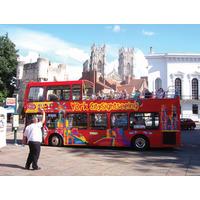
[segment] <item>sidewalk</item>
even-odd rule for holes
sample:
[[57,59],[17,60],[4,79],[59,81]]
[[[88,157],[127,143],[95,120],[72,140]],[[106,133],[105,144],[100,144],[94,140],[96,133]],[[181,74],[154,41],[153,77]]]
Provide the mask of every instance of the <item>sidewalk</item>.
[[[8,124],[7,140],[8,142],[6,147],[0,149],[0,175],[18,175],[22,176],[26,175],[35,176],[42,175],[44,176],[49,175],[60,176],[64,175],[75,176],[106,176],[122,176],[120,175],[129,176],[137,175],[140,176],[153,176],[151,175],[165,176],[176,175],[174,176],[196,175],[200,175],[200,160],[199,156],[200,152],[200,134],[199,130],[189,131],[183,131],[182,136],[182,147],[179,149],[151,149],[145,152],[139,152],[128,149],[112,148],[97,148],[65,147],[58,147],[42,146],[40,159],[38,164],[42,169],[38,171],[28,170],[24,170],[25,163],[28,155],[29,149],[27,145],[24,146],[20,145],[13,145],[14,134],[11,131],[11,125]],[[20,125],[19,131],[17,133],[18,144],[21,144],[23,125]]]

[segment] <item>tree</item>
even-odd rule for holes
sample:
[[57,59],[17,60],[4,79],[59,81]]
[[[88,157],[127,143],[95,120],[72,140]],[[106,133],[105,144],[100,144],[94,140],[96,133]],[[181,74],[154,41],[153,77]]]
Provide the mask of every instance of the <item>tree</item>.
[[12,96],[12,95],[14,91],[14,87],[11,85],[10,84],[13,77],[16,76],[17,59],[18,55],[17,54],[18,50],[15,49],[15,44],[8,38],[8,34],[4,34],[6,35],[0,36],[0,102],[1,102],[7,97]]

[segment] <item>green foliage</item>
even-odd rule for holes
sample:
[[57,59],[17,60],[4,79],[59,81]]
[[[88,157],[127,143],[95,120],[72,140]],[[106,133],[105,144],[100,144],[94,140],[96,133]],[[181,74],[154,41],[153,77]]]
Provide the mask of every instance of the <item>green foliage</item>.
[[1,36],[0,37],[0,102],[1,102],[7,97],[13,96],[12,95],[14,91],[14,87],[10,85],[11,80],[13,76],[16,76],[17,59],[18,55],[17,56],[17,51],[15,48],[15,44],[8,38],[8,34]]

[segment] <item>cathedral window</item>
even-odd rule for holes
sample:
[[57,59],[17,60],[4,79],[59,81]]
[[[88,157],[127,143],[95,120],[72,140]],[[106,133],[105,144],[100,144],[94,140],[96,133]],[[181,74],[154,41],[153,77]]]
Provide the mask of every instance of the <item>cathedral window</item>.
[[103,66],[101,61],[98,62],[97,71],[102,73],[102,68]]

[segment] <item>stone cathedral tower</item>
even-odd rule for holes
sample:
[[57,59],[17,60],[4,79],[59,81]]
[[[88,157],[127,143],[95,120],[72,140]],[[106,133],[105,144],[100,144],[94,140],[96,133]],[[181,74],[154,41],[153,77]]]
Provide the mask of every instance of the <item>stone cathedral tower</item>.
[[98,77],[100,76],[104,77],[105,75],[105,69],[104,71],[105,63],[105,45],[102,47],[96,47],[94,43],[91,48],[90,65],[89,64],[90,70],[96,70],[97,72]]
[[118,73],[120,76],[123,82],[124,81],[125,81],[129,79],[130,78],[134,78],[134,67],[133,63],[134,55],[134,50],[133,48],[129,48],[125,49],[126,48],[123,48],[119,49],[119,60],[118,58],[119,64],[118,69]]

